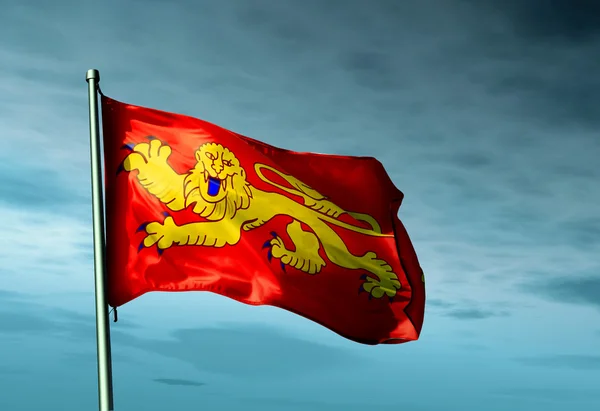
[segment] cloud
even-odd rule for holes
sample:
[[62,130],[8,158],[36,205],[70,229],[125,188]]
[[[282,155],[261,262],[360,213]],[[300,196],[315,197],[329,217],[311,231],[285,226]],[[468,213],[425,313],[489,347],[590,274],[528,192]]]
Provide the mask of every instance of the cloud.
[[[451,301],[432,298],[434,299],[428,299],[426,303],[427,307],[431,307],[435,310],[434,312],[441,315],[459,320],[475,320],[488,319],[494,317],[506,317],[510,315],[509,310],[500,310],[488,308],[482,308],[482,304],[479,304],[472,301],[467,301],[463,300],[459,301]],[[489,303],[485,306],[494,307],[501,306],[507,308],[512,306],[505,302],[501,303]]]
[[[3,72],[0,82],[0,128],[3,132],[0,153],[0,268],[3,287],[48,295],[92,290],[87,91],[82,75],[87,68],[100,68],[104,93],[124,101],[197,116],[270,143],[295,150],[378,156],[406,197],[400,213],[412,237],[428,279],[428,310],[466,326],[477,325],[478,337],[483,338],[481,318],[496,322],[517,304],[524,304],[523,295],[514,291],[526,278],[532,285],[529,292],[557,301],[568,301],[595,307],[595,262],[600,251],[597,215],[600,146],[597,137],[600,115],[599,61],[597,13],[582,1],[390,1],[364,2],[307,0],[300,5],[293,1],[215,2],[160,2],[107,0],[101,4],[69,0],[54,4],[7,3],[0,17],[0,35],[12,41],[0,50]],[[112,325],[116,362],[141,351],[203,370],[248,378],[290,376],[286,363],[300,370],[300,377],[347,367],[364,360],[350,353],[314,344],[262,327],[242,327],[238,324],[178,331],[165,340],[123,333],[124,321]],[[93,295],[77,303],[82,317],[12,294],[0,298],[7,305],[0,312],[3,335],[59,339],[67,364],[94,360]],[[283,398],[280,403],[253,403],[257,409],[353,409],[350,405],[327,403],[297,403]],[[181,308],[149,307],[148,315],[178,316]],[[534,310],[531,316],[514,316],[515,325],[530,326],[544,312]],[[370,404],[353,404],[356,409],[374,409]],[[233,408],[248,409],[243,401]],[[250,350],[257,355],[243,357]]]
[[[111,338],[113,342],[113,358],[115,362],[137,362],[136,357],[127,355],[132,349],[139,354],[141,350],[188,363],[203,372],[239,377],[265,378],[295,376],[359,365],[368,363],[368,359],[346,349],[332,347],[289,335],[273,327],[260,324],[231,323],[216,327],[175,330],[169,339],[159,339],[140,336],[138,326],[119,319],[118,323],[111,323]],[[94,363],[95,319],[94,314],[82,313],[37,303],[34,296],[10,292],[1,292],[0,301],[11,302],[0,307],[0,334],[24,335],[28,334],[58,338],[67,338],[71,341],[86,341],[87,350],[71,350],[66,357],[70,363],[82,361]]]
[[592,250],[595,250],[598,245],[600,245],[600,218],[589,218],[586,217],[582,218],[565,221],[558,227],[568,239],[570,243],[576,246]]
[[3,181],[0,187],[0,202],[8,206],[16,207],[20,209],[47,212],[55,212],[62,214],[73,211],[73,206],[89,205],[89,198],[76,190],[66,181],[62,181],[61,176],[53,169],[44,168],[41,164],[34,164],[23,167],[22,161],[14,161],[6,160],[0,162],[0,175]]
[[[95,350],[95,340],[91,340],[95,337],[95,330],[91,330],[80,336],[82,340],[87,340],[88,343],[82,351],[69,350],[69,352],[61,354],[61,363],[67,365],[78,368],[85,367],[95,368],[97,365],[97,354]],[[111,358],[113,364],[126,364],[138,367],[146,365],[142,360],[138,358],[130,352],[114,352],[121,347],[112,347]],[[120,342],[120,334],[118,334],[111,339]],[[68,335],[75,338],[80,333],[72,332]]]
[[457,304],[456,303],[434,298],[430,298],[432,299],[427,299],[426,303],[428,307],[429,306],[443,308],[448,308],[453,307]]
[[[600,83],[594,73],[597,69],[597,62],[600,55],[597,5],[587,0],[558,0],[550,2],[539,0],[524,2],[517,0],[511,0],[500,3],[490,1],[468,2],[469,6],[462,9],[472,17],[485,15],[485,27],[477,26],[479,43],[476,49],[493,64],[474,67],[468,71],[472,79],[497,97],[513,104],[513,108],[508,108],[512,117],[520,117],[526,121],[539,121],[563,129],[575,125],[593,127],[598,125],[598,93]],[[484,44],[488,44],[487,48],[480,48]],[[573,59],[573,55],[582,57]]]
[[576,370],[592,371],[596,371],[600,370],[600,356],[596,355],[552,355],[548,356],[518,358],[515,360],[524,365],[537,367],[560,368],[564,368]]
[[261,378],[294,376],[347,367],[367,361],[361,357],[343,349],[331,347],[285,334],[272,327],[256,324],[252,325],[231,323],[219,328],[181,329],[172,332],[172,339],[167,340],[128,338],[121,343],[140,349],[183,361],[192,365],[200,371],[239,377]]
[[[93,348],[95,339],[95,314],[88,309],[84,311],[73,309],[66,309],[55,304],[44,303],[40,295],[0,290],[0,333],[16,335],[31,334],[38,336],[61,337],[67,336],[72,339],[83,340],[88,339],[90,343],[89,347]],[[120,322],[111,324],[113,337],[118,339],[124,336],[120,329],[137,330],[137,325],[125,320],[119,320]],[[93,307],[93,295],[89,295],[90,304],[89,308]],[[56,303],[56,299],[53,294],[49,294],[50,300]],[[86,356],[82,353],[82,358]]]
[[467,308],[463,309],[456,309],[448,311],[445,315],[456,319],[463,320],[475,320],[486,319],[499,316],[504,317],[510,315],[505,311],[491,311],[474,308]]
[[82,273],[93,273],[91,262],[91,244],[92,240],[91,225],[84,220],[63,213],[59,214],[41,209],[33,210],[23,206],[4,206],[0,205],[0,217],[4,234],[0,238],[0,277],[5,287],[15,290],[25,290],[31,293],[55,289],[59,283],[62,291],[80,291],[84,289],[93,289],[92,278]]
[[448,158],[440,158],[441,161],[448,161],[451,165],[466,169],[474,169],[472,170],[484,169],[488,166],[492,164],[494,160],[493,160],[492,156],[481,151],[471,150],[473,151],[466,151],[458,152],[452,156]]
[[553,278],[530,283],[523,285],[522,288],[528,292],[539,295],[551,300],[564,303],[570,303],[594,306],[600,309],[600,275],[584,277],[576,276],[569,276]]
[[156,378],[158,379],[153,379],[153,381],[159,383],[172,386],[197,387],[200,387],[206,385],[205,383],[184,379],[161,378]]
[[[89,218],[89,155],[86,93],[81,64],[96,64],[101,71],[103,92],[124,101],[195,115],[259,139],[291,149],[379,156],[406,197],[401,212],[430,280],[430,287],[470,284],[455,291],[463,296],[487,294],[489,281],[508,285],[535,271],[549,275],[582,270],[599,247],[588,241],[587,249],[577,246],[594,234],[579,228],[592,218],[600,197],[595,188],[597,145],[591,137],[596,116],[585,91],[593,93],[596,76],[590,76],[594,50],[588,47],[570,48],[562,44],[546,44],[546,39],[519,33],[514,16],[531,13],[516,3],[493,5],[465,1],[402,3],[385,1],[340,7],[308,0],[299,8],[291,2],[214,5],[155,3],[151,11],[140,2],[106,2],[94,9],[94,21],[85,2],[68,2],[72,19],[53,9],[8,6],[2,16],[12,23],[14,44],[0,52],[9,65],[0,86],[16,108],[0,120],[2,127],[10,136],[3,152],[6,158],[18,158],[72,192],[70,198],[44,179],[19,195],[9,194],[16,202],[30,201],[26,191],[39,191],[40,203],[66,209],[68,214]],[[22,253],[17,258],[22,271],[40,271],[45,265],[28,263]],[[30,40],[55,39],[53,52]],[[84,31],[90,35],[86,43],[69,33]],[[156,54],[155,44],[178,44]],[[27,173],[9,185],[27,185]],[[213,42],[199,43],[193,39],[216,36]],[[31,67],[47,67],[48,74],[34,72]],[[36,27],[46,35],[31,33],[25,27]]]
[[373,90],[379,90],[386,91],[397,88],[403,84],[402,80],[393,58],[386,53],[366,49],[361,51],[352,51],[344,53],[339,57],[339,63],[342,69],[348,72],[357,84],[362,87]]
[[47,332],[57,331],[56,323],[46,320],[35,314],[30,313],[10,311],[10,312],[0,311],[0,334],[15,333],[30,333],[41,334]]
[[578,44],[600,37],[600,7],[597,2],[586,0],[554,0],[550,2],[542,0],[536,0],[524,2],[517,0],[509,0],[502,3],[496,10],[504,11],[520,35],[537,40],[556,41],[561,40]]

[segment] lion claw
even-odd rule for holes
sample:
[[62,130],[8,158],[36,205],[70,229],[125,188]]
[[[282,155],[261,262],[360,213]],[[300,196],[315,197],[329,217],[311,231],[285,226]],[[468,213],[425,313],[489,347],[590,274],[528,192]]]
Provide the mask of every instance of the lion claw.
[[151,136],[148,136],[145,138],[151,141],[153,140],[157,140],[157,138],[155,136],[149,135]]
[[286,272],[285,265],[284,263],[280,261],[280,265],[282,270],[284,271],[282,272]]
[[[364,281],[365,280],[369,277],[368,276],[367,274],[364,274],[360,276],[360,279]],[[362,285],[361,286],[362,288]]]
[[272,247],[272,245],[270,241],[271,240],[267,241],[263,244],[262,249],[266,249],[267,248]]
[[132,151],[135,145],[134,143],[127,143],[122,146],[121,145],[121,149],[126,149],[124,150]]
[[358,291],[358,294],[360,294],[364,292],[366,292],[366,291],[363,286],[362,284],[361,284]]
[[116,174],[117,175],[118,175],[122,172],[125,171],[124,164],[122,163],[124,162],[120,163],[117,169]]
[[170,216],[169,212],[165,211],[163,211],[162,214],[164,217],[168,217]]
[[141,224],[136,231],[136,233],[138,232],[145,231],[145,230],[149,223],[147,222],[142,224]]
[[270,231],[270,235],[275,238],[276,238],[278,237],[277,232],[276,234],[273,230],[271,233]]
[[[145,247],[144,242],[141,242],[138,248],[138,253],[142,251]],[[165,250],[157,247],[157,252],[160,257],[163,253],[164,251]]]
[[270,249],[267,254],[267,258],[270,263],[272,259],[272,253]]

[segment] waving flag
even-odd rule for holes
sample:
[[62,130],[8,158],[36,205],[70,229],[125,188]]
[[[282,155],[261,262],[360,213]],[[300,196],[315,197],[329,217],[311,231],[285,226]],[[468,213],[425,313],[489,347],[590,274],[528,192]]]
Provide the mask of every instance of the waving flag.
[[423,275],[411,242],[397,214],[403,195],[393,184],[381,164],[373,158],[296,153],[271,146],[195,118],[121,103],[102,96],[105,158],[108,280],[108,303],[115,308],[151,291],[211,291],[247,304],[277,306],[313,320],[349,339],[367,344],[400,343],[417,339],[422,326],[425,296]]

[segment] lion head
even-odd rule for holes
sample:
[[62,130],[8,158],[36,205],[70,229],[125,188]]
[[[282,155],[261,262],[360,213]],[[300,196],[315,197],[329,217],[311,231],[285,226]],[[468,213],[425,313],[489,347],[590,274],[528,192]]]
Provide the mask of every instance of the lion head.
[[248,208],[252,195],[249,184],[246,180],[245,170],[240,166],[239,161],[230,150],[217,143],[205,143],[195,152],[196,166],[188,174],[185,179],[185,203],[186,207],[194,203],[193,211],[201,216],[211,220],[220,220],[224,218],[232,219],[238,210]]

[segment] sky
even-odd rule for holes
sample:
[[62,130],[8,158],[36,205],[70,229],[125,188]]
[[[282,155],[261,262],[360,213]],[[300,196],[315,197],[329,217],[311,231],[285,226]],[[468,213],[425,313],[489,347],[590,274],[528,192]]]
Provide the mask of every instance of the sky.
[[427,307],[420,340],[395,346],[365,346],[351,342],[303,318],[273,307],[250,307],[210,293],[149,293],[119,308],[119,322],[111,324],[116,410],[306,410],[515,411],[600,410],[600,85],[600,5],[590,0],[345,0],[172,0],[37,1],[0,0],[0,387],[0,408],[14,411],[48,409],[72,410],[97,409],[88,116],[86,70],[99,69],[103,93],[119,101],[191,115],[277,146],[299,151],[376,156],[405,196],[399,215],[412,239],[427,278]]

